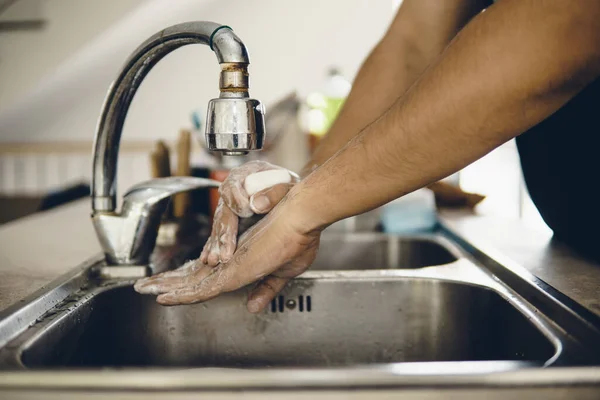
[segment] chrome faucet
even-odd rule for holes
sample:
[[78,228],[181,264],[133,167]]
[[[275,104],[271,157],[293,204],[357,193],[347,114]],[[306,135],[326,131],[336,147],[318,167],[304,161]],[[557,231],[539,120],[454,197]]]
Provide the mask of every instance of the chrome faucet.
[[154,247],[160,222],[168,197],[174,194],[203,187],[218,187],[218,182],[200,178],[186,177],[176,177],[155,179],[135,186],[124,196],[121,212],[116,212],[116,178],[118,154],[123,125],[131,102],[142,81],[157,62],[170,52],[184,45],[198,43],[208,45],[215,53],[221,67],[220,80],[220,97],[209,101],[205,136],[208,150],[222,152],[227,155],[243,155],[250,151],[262,149],[264,139],[264,109],[258,100],[248,98],[248,68],[249,61],[246,48],[230,27],[212,22],[197,21],[171,26],[152,36],[134,51],[109,89],[97,126],[94,148],[92,182],[92,221],[109,265],[146,265]]

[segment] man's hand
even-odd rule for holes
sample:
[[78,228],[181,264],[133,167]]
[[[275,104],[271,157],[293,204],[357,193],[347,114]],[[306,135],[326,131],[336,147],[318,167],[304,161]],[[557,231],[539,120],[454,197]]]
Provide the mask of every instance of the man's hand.
[[249,296],[247,307],[250,312],[257,313],[264,309],[284,287],[288,281],[305,271],[315,259],[319,243],[321,230],[303,231],[300,217],[287,208],[284,201],[268,215],[241,236],[238,248],[231,259],[214,267],[207,265],[200,260],[191,261],[180,269],[168,272],[138,281],[135,285],[135,290],[142,293],[159,295],[156,302],[165,305],[189,304],[206,301],[223,293],[232,291],[259,280],[259,282]]
[[287,193],[298,178],[291,172],[292,183],[286,184],[279,184],[262,190],[250,196],[245,189],[244,182],[249,175],[259,172],[274,170],[285,170],[285,169],[263,161],[251,161],[237,168],[232,169],[228,177],[222,184],[219,190],[221,196],[215,212],[211,236],[207,241],[200,257],[200,262],[214,268],[218,263],[228,261],[232,256],[236,248],[239,225],[239,218],[248,218],[256,214],[265,214],[272,210]]

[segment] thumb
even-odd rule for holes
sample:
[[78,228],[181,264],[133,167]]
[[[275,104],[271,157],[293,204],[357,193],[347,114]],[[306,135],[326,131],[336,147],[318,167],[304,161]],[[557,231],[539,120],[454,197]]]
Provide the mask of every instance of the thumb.
[[271,211],[286,195],[295,184],[290,183],[283,184],[278,184],[258,192],[250,197],[250,207],[253,212],[257,214],[265,214]]

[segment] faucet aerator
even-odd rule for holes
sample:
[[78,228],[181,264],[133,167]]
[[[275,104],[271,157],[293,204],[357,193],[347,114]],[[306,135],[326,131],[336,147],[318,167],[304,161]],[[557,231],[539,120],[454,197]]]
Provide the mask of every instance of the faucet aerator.
[[261,150],[263,146],[265,133],[264,108],[258,100],[245,98],[218,98],[210,101],[208,106],[206,126],[206,140],[209,150],[223,152],[227,155],[238,155],[245,154],[249,151]]

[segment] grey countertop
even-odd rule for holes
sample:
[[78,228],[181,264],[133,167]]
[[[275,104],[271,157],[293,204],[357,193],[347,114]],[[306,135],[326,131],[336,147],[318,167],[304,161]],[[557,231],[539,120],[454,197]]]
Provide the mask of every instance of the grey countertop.
[[88,200],[83,200],[59,208],[13,221],[0,226],[0,311],[13,303],[30,294],[100,252],[100,247],[90,220],[90,204]]
[[523,267],[543,281],[585,307],[600,317],[600,264],[584,258],[563,244],[553,240],[551,233],[540,231],[526,227],[520,221],[502,218],[484,217],[475,215],[462,211],[444,211],[441,216],[442,220],[449,228],[474,246],[488,254],[498,255],[503,259]]

